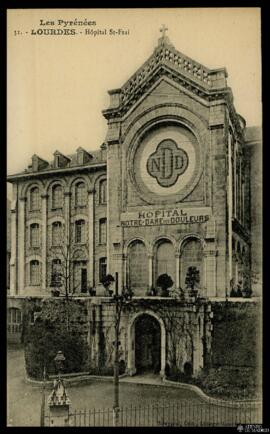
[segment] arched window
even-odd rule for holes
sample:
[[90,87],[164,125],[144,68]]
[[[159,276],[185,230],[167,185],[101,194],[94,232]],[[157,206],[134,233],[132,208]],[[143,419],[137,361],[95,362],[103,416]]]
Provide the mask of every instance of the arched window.
[[8,332],[11,333],[19,333],[21,329],[22,319],[22,313],[20,309],[18,308],[9,308],[8,311]]
[[85,241],[85,221],[83,220],[77,220],[75,223],[75,243],[84,243]]
[[189,267],[195,267],[199,272],[199,277],[200,281],[197,286],[202,286],[203,278],[202,274],[203,272],[203,265],[202,267],[203,255],[202,246],[200,240],[195,238],[191,238],[186,241],[183,246],[181,254],[181,287],[184,289],[186,286],[186,279]]
[[106,244],[107,238],[107,219],[105,218],[103,218],[99,220],[99,243],[102,244]]
[[78,206],[85,206],[86,204],[86,189],[85,184],[84,182],[80,182],[76,184],[75,189],[75,205]]
[[99,259],[99,281],[102,282],[103,278],[106,276],[107,272],[107,258],[105,257],[103,257]]
[[99,198],[99,200],[100,204],[106,204],[107,202],[107,180],[105,179],[100,181]]
[[39,188],[37,187],[32,187],[30,191],[30,210],[33,211],[40,210],[40,199]]
[[54,185],[52,189],[52,208],[54,209],[58,209],[63,207],[63,194],[61,185]]
[[52,244],[53,246],[57,246],[61,245],[62,239],[62,223],[58,221],[52,224]]
[[128,248],[128,285],[132,291],[134,291],[135,295],[145,295],[148,285],[148,272],[147,253],[146,248],[144,244],[141,240],[135,240]]
[[61,260],[59,259],[53,259],[52,262],[51,282],[51,286],[56,287],[60,287],[62,284],[62,279],[63,275],[62,271]]
[[30,225],[30,246],[33,247],[39,247],[40,243],[40,237],[39,228],[39,224],[35,223],[34,223]]
[[174,282],[172,288],[176,287],[175,286],[176,277],[176,266],[174,246],[173,246],[172,242],[166,239],[164,239],[159,241],[156,247],[155,264],[155,279],[154,283],[156,284],[157,280],[160,275],[165,274],[169,275]]
[[30,285],[32,286],[36,286],[40,285],[40,262],[37,260],[32,260],[30,263]]

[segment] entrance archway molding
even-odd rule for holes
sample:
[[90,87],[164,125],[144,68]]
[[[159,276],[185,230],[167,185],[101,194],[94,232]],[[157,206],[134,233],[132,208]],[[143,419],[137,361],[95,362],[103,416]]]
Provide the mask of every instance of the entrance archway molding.
[[135,346],[135,324],[138,317],[144,315],[148,315],[154,317],[158,322],[160,326],[161,334],[161,357],[160,364],[161,368],[160,371],[160,375],[162,378],[165,376],[166,354],[166,331],[164,323],[161,317],[160,317],[154,312],[150,310],[145,310],[140,312],[135,313],[131,318],[128,325],[128,356],[127,373],[131,376],[136,374]]

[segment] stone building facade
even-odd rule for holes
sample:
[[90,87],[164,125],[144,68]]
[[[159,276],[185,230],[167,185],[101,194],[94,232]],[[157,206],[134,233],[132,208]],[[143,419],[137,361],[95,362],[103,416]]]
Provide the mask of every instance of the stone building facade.
[[119,89],[110,91],[110,107],[102,112],[108,122],[108,132],[101,150],[89,153],[80,147],[73,156],[65,156],[56,150],[53,163],[49,163],[34,155],[30,166],[21,174],[9,176],[8,181],[13,183],[11,275],[11,294],[46,293],[50,279],[52,263],[50,249],[61,231],[67,243],[76,244],[81,250],[80,258],[73,263],[79,277],[75,277],[73,269],[70,273],[70,287],[74,287],[79,278],[81,288],[99,286],[101,276],[107,272],[121,276],[121,287],[131,287],[137,295],[145,295],[147,290],[156,284],[157,277],[165,271],[172,276],[175,288],[184,287],[188,267],[193,265],[200,271],[200,294],[209,297],[223,297],[229,293],[232,282],[244,284],[250,268],[251,258],[251,247],[250,158],[245,142],[246,128],[244,119],[234,111],[232,90],[226,84],[227,69],[210,70],[177,51],[164,34],[152,55],[138,71]]
[[[121,88],[109,91],[110,105],[103,113],[108,125],[106,138],[99,151],[91,152],[78,148],[75,154],[67,156],[56,150],[53,162],[49,163],[36,155],[32,156],[32,163],[24,172],[7,177],[13,185],[13,201],[11,207],[11,277],[10,292],[12,296],[50,296],[60,266],[66,263],[66,280],[68,293],[79,295],[88,292],[88,288],[95,288],[97,297],[105,294],[101,282],[103,275],[118,273],[120,290],[127,288],[133,291],[134,299],[144,299],[155,293],[158,297],[157,279],[162,274],[169,274],[173,281],[173,293],[185,288],[188,271],[193,266],[198,275],[197,288],[200,296],[211,301],[229,296],[232,286],[239,285],[243,290],[249,281],[254,241],[251,237],[254,160],[247,145],[248,129],[244,120],[235,110],[232,91],[226,84],[227,72],[225,68],[211,70],[176,50],[164,33],[151,56]],[[196,324],[191,342],[196,362],[192,369],[203,367],[202,338],[206,339],[195,304],[184,303],[179,307],[176,303],[179,314]],[[155,320],[159,323],[158,333],[161,349],[168,336],[168,324],[154,308],[154,298],[152,308],[140,309],[139,305],[133,315],[145,315],[146,329],[156,330]],[[130,373],[134,367],[134,339],[125,339],[128,353],[125,358]],[[168,347],[161,351],[160,371],[164,371],[168,355]],[[127,325],[131,334],[135,332],[128,314]],[[99,299],[104,311],[109,309],[106,300]],[[207,323],[208,314],[202,313],[202,325]],[[171,307],[171,298],[163,303]],[[208,302],[197,309],[204,311]],[[257,144],[254,136],[250,142]],[[259,155],[256,146],[252,150]]]

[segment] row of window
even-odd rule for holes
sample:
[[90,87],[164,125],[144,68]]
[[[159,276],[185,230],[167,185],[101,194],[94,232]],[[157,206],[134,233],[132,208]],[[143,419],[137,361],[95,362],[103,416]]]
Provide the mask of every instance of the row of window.
[[[65,275],[65,268],[60,259],[53,259],[51,267],[51,279],[50,286],[56,287],[60,287],[64,284],[63,280]],[[41,283],[41,263],[37,260],[32,260],[30,263],[30,286],[39,286]],[[107,257],[103,257],[99,259],[99,277],[100,283],[107,274]],[[87,284],[87,271],[85,267],[80,269],[79,280],[79,288],[84,289]],[[75,275],[73,279],[78,281],[78,272],[75,279]],[[73,269],[76,270],[75,264]]]
[[240,222],[244,223],[245,215],[245,193],[244,160],[239,148],[239,146],[235,140],[231,132],[230,136],[231,144],[231,155],[232,177],[232,208],[233,216],[239,220]]
[[[55,184],[52,189],[52,195],[51,200],[52,198],[51,207],[53,209],[62,209],[64,201],[63,198],[63,187],[59,184]],[[86,186],[84,182],[78,182],[75,186],[75,206],[85,206],[87,203],[87,193]],[[40,192],[39,188],[37,186],[30,188],[30,203],[29,207],[30,211],[38,211],[41,207]],[[107,200],[107,180],[102,180],[99,184],[99,204],[106,204]]]
[[22,318],[22,314],[20,309],[16,308],[9,308],[8,311],[8,333],[19,333],[21,330]]
[[[85,220],[81,219],[76,221],[74,226],[75,228],[74,239],[75,243],[86,243],[86,227]],[[58,221],[52,224],[52,246],[58,246],[62,244],[63,238],[63,227],[62,222]],[[40,246],[40,226],[37,222],[30,225],[30,246],[34,248]],[[99,219],[99,244],[106,244],[107,236],[107,223],[106,218]]]

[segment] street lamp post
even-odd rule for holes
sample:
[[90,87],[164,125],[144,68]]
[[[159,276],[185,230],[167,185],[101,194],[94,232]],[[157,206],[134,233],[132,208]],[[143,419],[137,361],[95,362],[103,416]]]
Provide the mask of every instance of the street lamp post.
[[115,302],[115,331],[114,352],[115,350],[114,359],[114,403],[113,407],[114,425],[118,427],[119,417],[119,324],[120,320],[119,315],[119,306],[118,283],[118,274],[116,271],[115,278],[115,294],[114,298]]
[[50,426],[70,426],[69,411],[70,406],[71,402],[67,394],[64,384],[63,380],[61,378],[61,371],[63,368],[63,362],[65,361],[65,357],[61,350],[59,351],[54,359],[55,363],[58,373],[58,380],[55,379],[53,389],[48,399],[48,403],[50,410]]
[[64,355],[62,351],[58,351],[56,357],[54,359],[55,363],[58,373],[58,378],[60,379],[60,372],[63,368],[63,364],[65,360],[66,360]]
[[41,408],[40,419],[40,427],[45,426],[45,386],[46,374],[45,365],[44,363],[43,376],[42,394]]
[[126,292],[119,295],[118,290],[118,272],[116,272],[115,277],[115,293],[113,299],[115,303],[115,319],[114,326],[115,330],[114,351],[114,401],[113,410],[114,426],[119,426],[119,410],[120,412],[119,403],[119,337],[121,314],[123,305],[131,301],[132,296],[131,292]]

